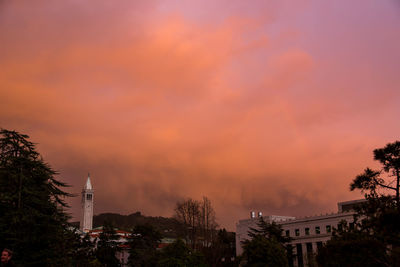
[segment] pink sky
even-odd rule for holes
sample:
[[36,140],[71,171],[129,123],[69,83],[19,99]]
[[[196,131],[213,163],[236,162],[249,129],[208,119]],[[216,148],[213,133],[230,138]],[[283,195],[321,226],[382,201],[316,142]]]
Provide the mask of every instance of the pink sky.
[[[199,199],[203,196],[209,197],[214,205],[220,225],[232,230],[239,219],[246,218],[252,209],[267,214],[303,216],[335,211],[337,202],[361,197],[359,193],[349,193],[349,182],[367,166],[375,166],[372,160],[372,150],[399,139],[400,127],[400,4],[396,0],[281,1],[176,1],[86,1],[70,0],[60,1],[0,1],[0,127],[29,134],[46,160],[60,175],[60,179],[72,185],[70,192],[79,193],[90,171],[95,191],[95,213],[116,212],[127,214],[138,211],[151,216],[172,216],[176,201],[188,197]],[[79,219],[80,201],[79,197],[70,200],[72,214]]]

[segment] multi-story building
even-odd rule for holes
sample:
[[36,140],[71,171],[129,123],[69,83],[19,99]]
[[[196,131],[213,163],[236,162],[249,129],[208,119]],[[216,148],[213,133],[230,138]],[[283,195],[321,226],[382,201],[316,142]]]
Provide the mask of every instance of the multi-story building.
[[333,229],[338,227],[339,223],[344,220],[351,225],[354,219],[353,215],[356,213],[352,210],[355,206],[365,201],[366,200],[352,200],[354,201],[340,202],[338,204],[338,212],[336,213],[301,218],[297,218],[288,216],[275,216],[277,215],[264,216],[260,213],[258,213],[258,218],[253,211],[249,219],[240,220],[236,225],[236,255],[238,256],[242,254],[243,250],[241,245],[244,240],[249,239],[248,232],[251,228],[256,228],[261,216],[266,222],[270,223],[274,222],[282,226],[284,236],[285,235],[292,238],[291,244],[293,248],[293,266],[298,267],[309,266],[310,261],[320,247],[331,238]]

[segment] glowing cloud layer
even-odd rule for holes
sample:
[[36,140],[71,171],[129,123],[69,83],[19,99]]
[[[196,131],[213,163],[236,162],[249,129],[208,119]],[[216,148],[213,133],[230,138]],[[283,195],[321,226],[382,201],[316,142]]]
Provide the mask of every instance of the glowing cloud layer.
[[[322,3],[318,1],[267,1],[256,1],[251,5],[241,1],[194,1],[184,5],[177,1],[119,1],[117,5],[104,1],[70,1],[61,3],[52,1],[1,2],[0,7],[0,126],[29,134],[47,161],[60,172],[62,179],[73,186],[71,191],[78,193],[84,184],[86,173],[90,171],[96,194],[96,213],[107,211],[129,213],[139,210],[148,215],[172,216],[175,202],[182,198],[208,196],[214,204],[220,225],[233,229],[235,221],[247,216],[250,210],[262,210],[264,214],[305,215],[335,210],[335,202],[360,197],[347,191],[350,180],[371,162],[371,150],[399,138],[400,62],[400,6],[394,1],[339,1]],[[73,216],[79,217],[79,198],[71,201]]]

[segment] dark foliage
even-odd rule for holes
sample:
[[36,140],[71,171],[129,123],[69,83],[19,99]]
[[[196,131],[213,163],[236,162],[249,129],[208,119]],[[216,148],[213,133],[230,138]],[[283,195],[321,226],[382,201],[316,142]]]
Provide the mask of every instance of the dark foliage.
[[248,243],[243,245],[246,262],[243,266],[264,266],[279,267],[288,266],[287,258],[285,252],[283,248],[279,243],[274,240],[271,240],[261,235],[257,235]]
[[333,237],[320,251],[317,257],[318,262],[320,266],[400,266],[400,208],[399,204],[400,160],[400,141],[387,144],[384,148],[374,149],[374,159],[380,162],[382,166],[381,170],[374,170],[367,168],[351,182],[350,189],[353,190],[358,189],[365,193],[366,202],[356,208],[357,214],[355,215],[353,227],[349,227],[344,221],[341,226],[340,230],[336,230]]
[[44,162],[40,155],[36,150],[34,144],[28,141],[28,136],[16,132],[2,129],[0,135],[0,246],[14,249],[14,261],[23,266],[57,266],[66,265],[70,260],[70,245],[65,242],[69,233],[67,229],[68,216],[65,212],[66,204],[63,199],[70,195],[61,189],[68,186],[55,178],[56,172],[52,170],[48,164]]
[[118,245],[119,245],[118,241],[119,237],[116,232],[113,225],[109,222],[105,222],[103,226],[103,230],[100,235],[97,244],[97,248],[95,252],[96,257],[101,264],[108,267],[116,267],[120,266],[120,262],[116,257],[116,253],[119,249]]
[[160,243],[162,237],[161,233],[157,231],[154,227],[148,224],[135,226],[132,230],[132,235],[129,242],[130,248],[129,265],[131,266],[140,267],[155,266],[157,260],[156,257],[158,244]]
[[[68,243],[72,246],[71,253],[72,253],[71,258],[72,258],[71,265],[77,267],[96,266],[95,262],[97,261],[95,254],[95,245],[90,239],[89,235],[87,234],[83,237],[78,233],[74,231],[70,233],[70,238],[69,236]],[[97,263],[100,264],[100,262]]]
[[289,246],[290,238],[283,236],[281,227],[275,223],[266,223],[261,216],[256,228],[250,228],[249,234],[250,240],[247,240],[242,243],[243,249],[243,266],[262,266],[281,267],[288,266],[288,256],[292,253],[287,253]]
[[204,255],[209,266],[219,266],[223,267],[233,266],[237,266],[238,264],[235,259],[236,248],[235,243],[235,233],[229,232],[224,229],[221,229],[217,231],[216,237],[212,243],[211,246],[202,248],[201,251]]
[[158,257],[157,266],[162,267],[204,267],[208,266],[203,255],[201,253],[193,251],[185,245],[185,244],[182,240],[178,239],[178,240],[164,248],[160,253]]
[[350,228],[344,220],[341,224],[340,230],[335,230],[332,239],[318,251],[317,260],[319,266],[326,267],[333,267],[335,266],[348,267],[355,266],[353,267],[363,266],[368,267],[389,266],[389,258],[386,252],[386,245],[381,241],[376,239],[373,235],[369,235],[357,228]]
[[264,221],[262,217],[260,217],[259,221],[257,224],[258,228],[250,228],[249,235],[251,238],[255,237],[259,235],[265,236],[267,238],[275,241],[284,245],[290,242],[292,238],[282,235],[283,231],[280,225],[276,224],[275,222],[269,223]]
[[375,196],[379,194],[379,190],[387,190],[385,192],[391,192],[390,195],[395,194],[394,199],[398,209],[400,212],[400,145],[400,141],[395,141],[397,142],[387,144],[384,148],[380,148],[373,151],[374,155],[374,160],[378,161],[382,165],[381,170],[373,170],[369,168],[366,168],[363,173],[357,176],[350,185],[351,190],[359,189],[372,195]]

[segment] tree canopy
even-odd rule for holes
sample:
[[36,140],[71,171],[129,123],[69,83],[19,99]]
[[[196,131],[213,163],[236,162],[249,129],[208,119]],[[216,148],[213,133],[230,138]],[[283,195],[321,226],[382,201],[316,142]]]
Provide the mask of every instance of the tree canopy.
[[0,133],[0,235],[1,247],[8,247],[15,251],[13,257],[16,263],[25,266],[48,266],[61,265],[69,260],[62,255],[69,255],[65,252],[69,246],[65,243],[68,216],[65,210],[67,206],[64,198],[71,195],[62,190],[68,185],[54,178],[57,173],[45,162],[37,151],[34,144],[28,140],[29,136],[13,131],[2,129]]
[[151,266],[155,266],[156,260],[156,250],[160,242],[162,237],[161,233],[152,226],[153,225],[145,224],[143,225],[138,225],[133,228],[129,243],[130,247],[130,254],[128,259],[130,266],[138,266],[142,267]]
[[116,232],[112,223],[108,222],[104,222],[103,229],[99,236],[96,249],[95,254],[97,258],[104,266],[113,267],[119,267],[120,263],[116,256],[116,252],[119,251],[118,242],[119,237]]
[[400,201],[399,196],[400,184],[400,141],[387,144],[385,147],[373,150],[374,155],[374,159],[378,161],[382,166],[380,170],[373,170],[367,167],[363,173],[357,176],[352,182],[350,186],[350,190],[360,189],[365,195],[367,202],[360,206],[357,211],[356,223],[357,229],[383,242],[388,245],[397,247],[400,246]]
[[382,189],[390,195],[394,195],[395,202],[399,211],[400,209],[400,164],[400,141],[396,141],[392,143],[388,143],[385,147],[376,149],[373,152],[374,156],[374,160],[378,161],[383,166],[378,170],[373,170],[367,167],[364,172],[357,176],[350,185],[351,190],[359,189],[363,192],[366,192],[374,196],[381,194],[378,190]]
[[246,240],[242,243],[243,249],[243,256],[244,266],[260,266],[281,267],[288,266],[288,256],[292,254],[286,252],[289,246],[285,246],[291,241],[291,239],[282,235],[282,228],[277,224],[273,222],[271,223],[265,222],[261,216],[256,228],[250,228],[249,235],[250,239]]
[[210,247],[212,243],[216,237],[216,229],[218,225],[216,222],[216,216],[210,200],[206,196],[200,201],[194,200],[190,198],[179,202],[177,202],[175,209],[175,217],[183,226],[184,237],[186,241],[191,247],[193,249],[208,247]]
[[365,233],[363,230],[356,227],[350,227],[344,220],[341,224],[340,230],[336,229],[333,234],[332,239],[327,242],[318,252],[317,259],[318,265],[322,267],[333,267],[337,266],[348,267],[367,267],[390,266],[390,258],[386,251],[386,244],[380,240],[376,239],[374,235]]
[[318,254],[317,259],[321,266],[400,266],[399,262],[400,254],[400,204],[399,200],[400,164],[400,142],[396,141],[373,151],[374,157],[381,165],[381,169],[375,170],[367,167],[364,172],[354,178],[350,185],[350,190],[360,190],[365,194],[366,202],[357,207],[354,219],[353,227],[349,227],[346,223],[342,224],[341,230],[336,230],[332,239],[322,248]]
[[208,266],[202,254],[198,252],[194,251],[187,247],[185,243],[180,239],[178,239],[173,243],[164,248],[160,253],[158,257],[157,266],[164,267],[184,267],[188,266],[199,267],[204,267]]

